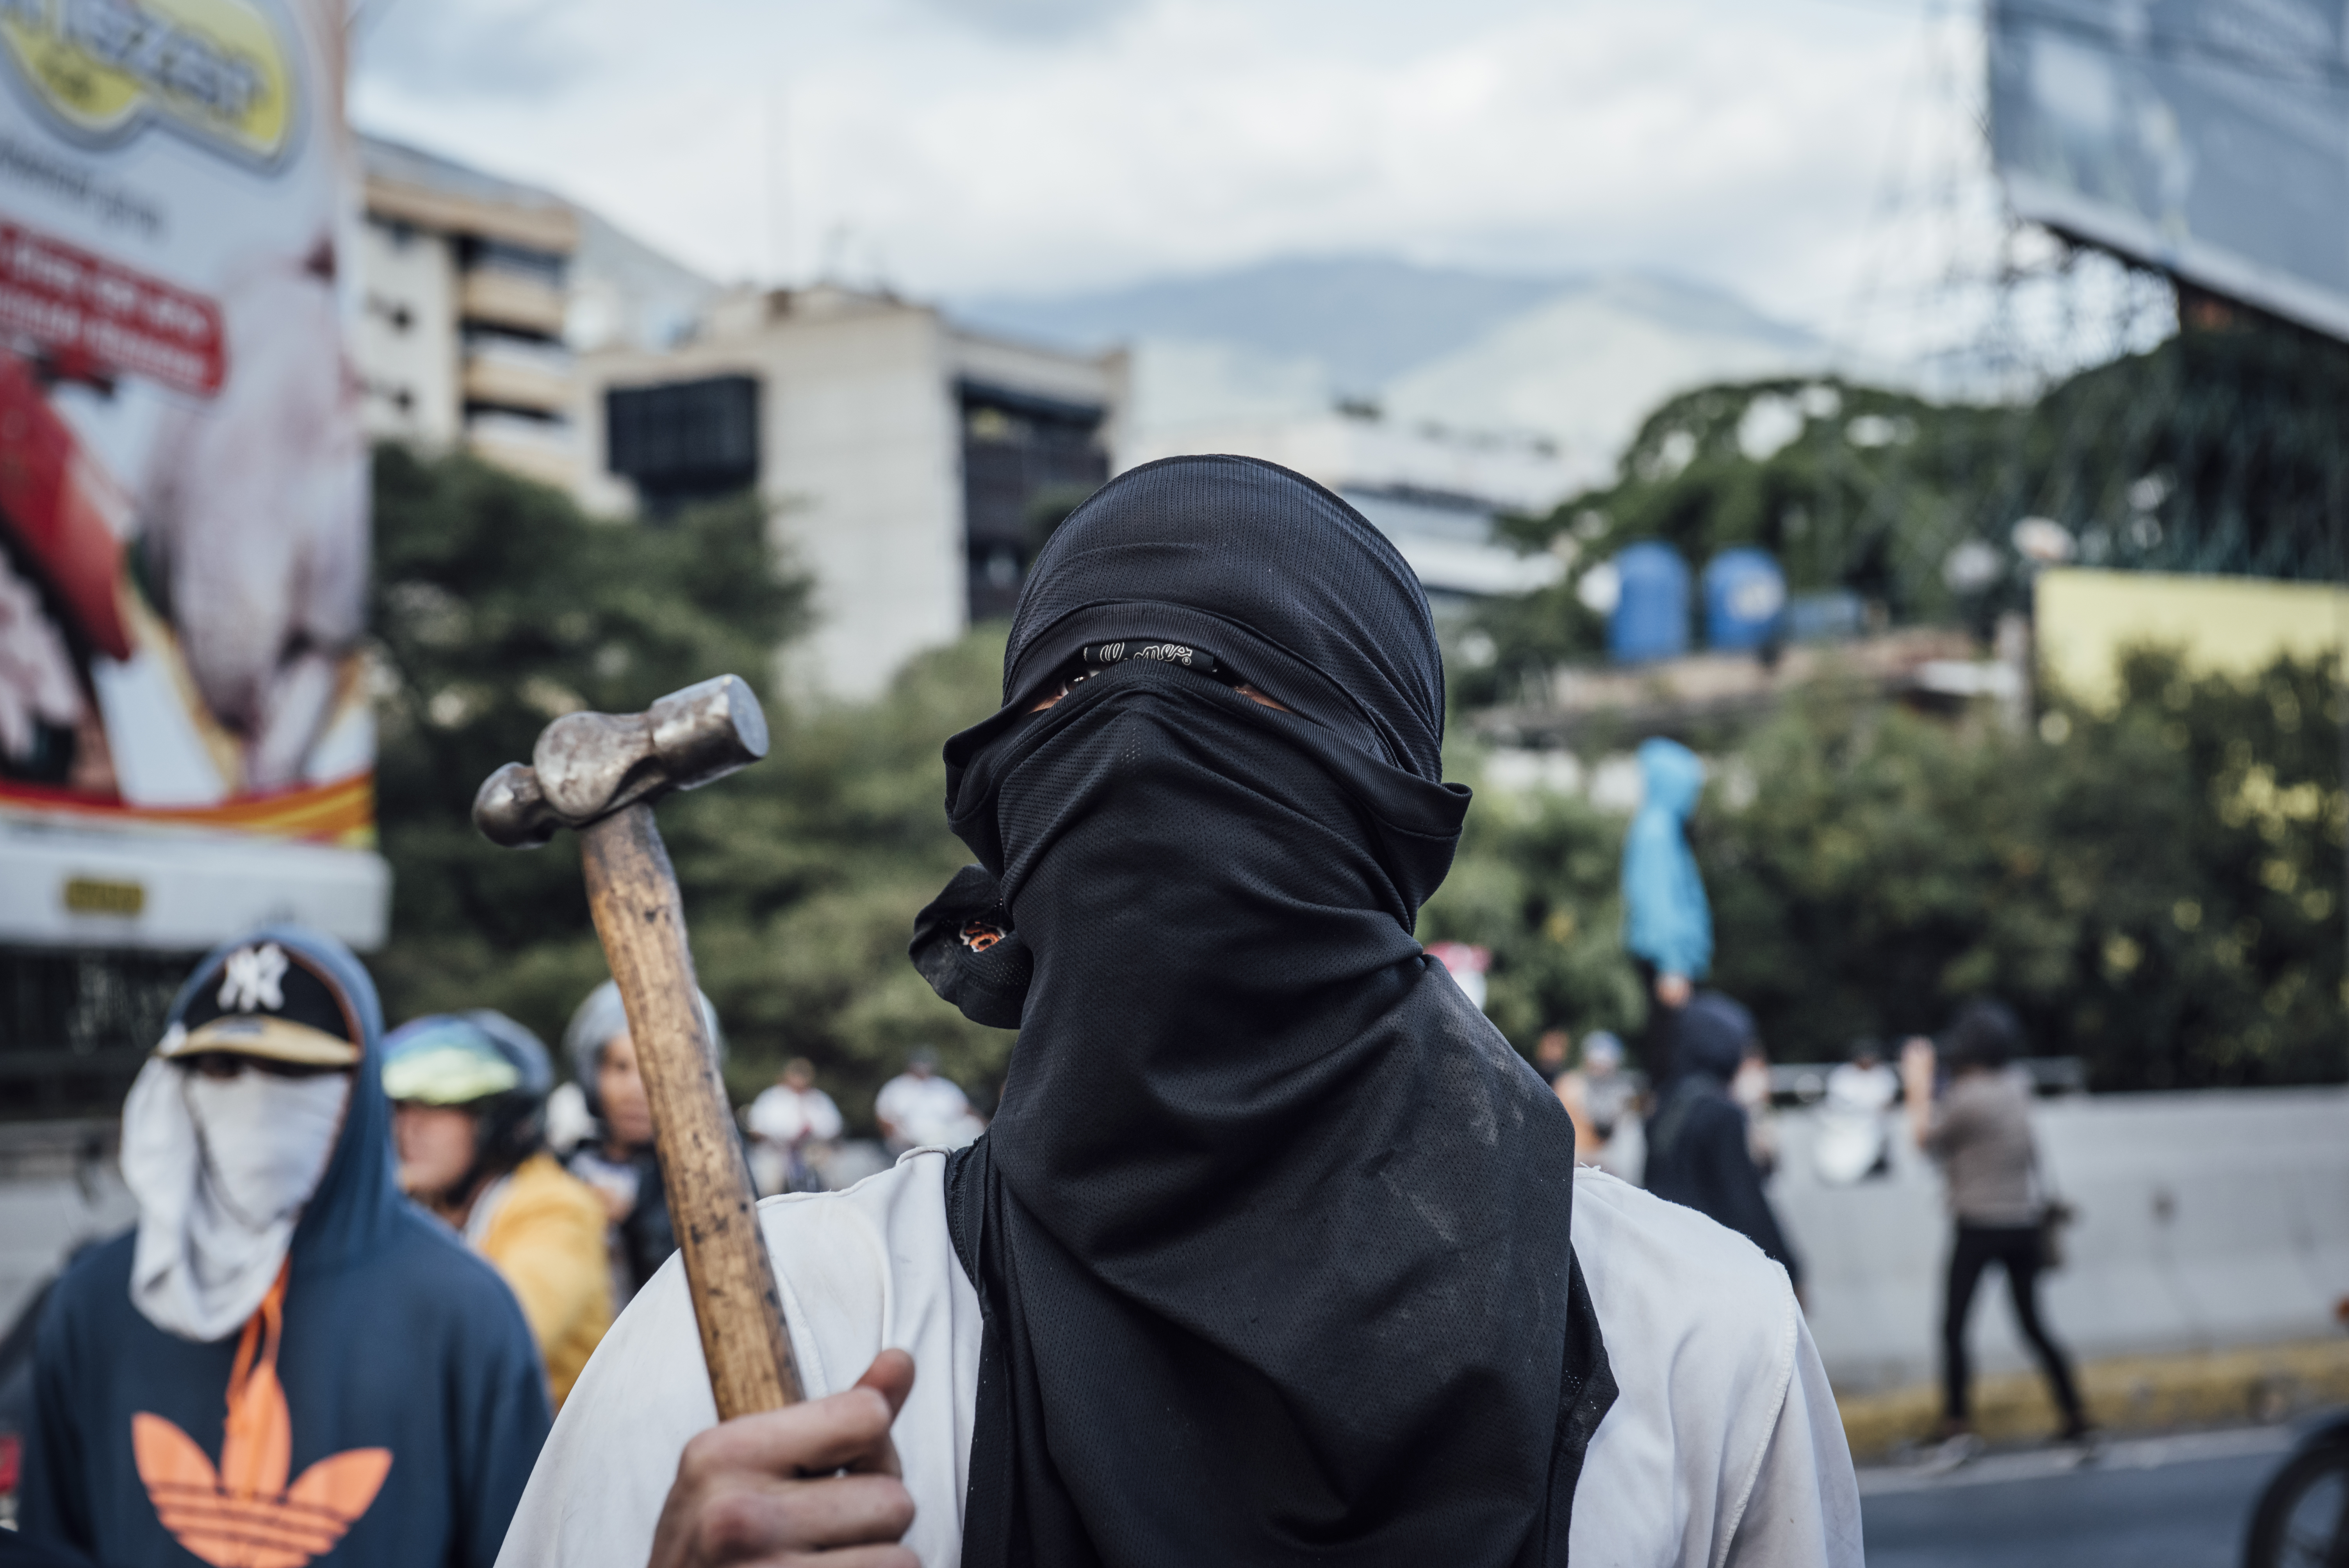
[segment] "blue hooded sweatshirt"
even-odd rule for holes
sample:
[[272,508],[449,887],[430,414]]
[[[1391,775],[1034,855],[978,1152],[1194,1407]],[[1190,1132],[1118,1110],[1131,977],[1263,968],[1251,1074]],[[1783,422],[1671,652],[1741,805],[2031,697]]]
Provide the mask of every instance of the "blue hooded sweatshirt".
[[1699,980],[1708,973],[1713,948],[1712,923],[1705,892],[1683,831],[1703,788],[1703,764],[1689,748],[1667,738],[1650,738],[1637,752],[1643,783],[1643,799],[1627,837],[1620,883],[1626,907],[1625,948],[1662,972]]
[[[173,1003],[175,1024],[233,947],[272,942],[327,982],[363,1037],[346,1113],[321,1181],[294,1227],[277,1331],[191,1343],[150,1323],[129,1298],[135,1231],[93,1249],[69,1269],[50,1295],[36,1332],[34,1423],[24,1477],[19,1526],[26,1538],[70,1547],[111,1568],[184,1568],[198,1562],[348,1568],[490,1568],[551,1422],[543,1371],[521,1309],[492,1268],[398,1191],[380,1068],[381,1013],[373,984],[354,956],[330,936],[277,925],[214,950]],[[247,1435],[228,1453],[228,1392],[258,1381],[265,1429],[290,1438],[290,1454]],[[257,1499],[211,1487],[213,1468],[277,1478]],[[274,1388],[264,1377],[274,1348]]]

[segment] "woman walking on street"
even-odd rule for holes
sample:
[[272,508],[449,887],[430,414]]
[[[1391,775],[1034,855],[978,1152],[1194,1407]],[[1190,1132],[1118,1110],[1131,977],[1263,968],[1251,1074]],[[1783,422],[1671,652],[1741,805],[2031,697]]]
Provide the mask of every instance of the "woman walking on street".
[[1997,1262],[2006,1274],[2016,1318],[2041,1367],[2063,1420],[2062,1440],[2081,1441],[2091,1433],[2066,1357],[2041,1323],[2036,1282],[2044,1263],[2043,1224],[2046,1202],[2036,1183],[2036,1155],[2029,1122],[2027,1090],[2006,1071],[2022,1039],[2013,1013],[1995,1000],[1982,997],[1964,1006],[1946,1035],[1953,1072],[1940,1105],[1934,1104],[1935,1047],[1922,1037],[1909,1040],[1901,1060],[1908,1115],[1915,1143],[1942,1167],[1955,1230],[1948,1268],[1942,1330],[1945,1407],[1943,1432],[1948,1457],[1962,1460],[1976,1446],[1968,1408],[1971,1375],[1965,1335],[1973,1296],[1985,1267]]

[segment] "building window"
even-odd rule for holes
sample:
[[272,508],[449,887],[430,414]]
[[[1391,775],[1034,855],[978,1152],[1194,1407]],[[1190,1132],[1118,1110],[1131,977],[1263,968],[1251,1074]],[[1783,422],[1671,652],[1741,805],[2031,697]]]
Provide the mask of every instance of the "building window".
[[1054,527],[1108,477],[1108,459],[1098,439],[1104,409],[966,380],[957,387],[961,416],[968,612],[973,622],[1010,615],[1029,566]]
[[750,376],[725,376],[689,381],[607,389],[605,397],[607,469],[633,481],[648,514],[662,517],[690,502],[727,495],[755,485],[760,473],[759,381]]
[[404,302],[382,294],[371,294],[366,297],[366,309],[384,320],[394,333],[404,334],[413,328],[415,318],[410,306]]
[[461,263],[466,270],[486,270],[508,273],[530,279],[559,292],[564,287],[568,260],[559,254],[534,250],[504,242],[481,238],[470,238],[463,242]]
[[171,1002],[198,954],[111,951],[0,951],[0,1102],[7,1105],[12,1118],[114,1115],[148,1055],[144,1044],[160,1034]]

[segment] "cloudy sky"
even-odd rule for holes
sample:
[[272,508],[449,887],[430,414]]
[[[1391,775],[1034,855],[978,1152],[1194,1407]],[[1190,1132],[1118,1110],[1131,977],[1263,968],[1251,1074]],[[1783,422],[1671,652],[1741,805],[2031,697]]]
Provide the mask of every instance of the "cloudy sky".
[[1894,151],[1932,106],[1920,0],[367,0],[357,61],[355,113],[366,128],[563,191],[675,255],[722,278],[879,277],[918,294],[1039,293],[1107,285],[1280,256],[1371,253],[1520,273],[1651,266],[1723,284],[1781,316],[1831,329],[1850,294]]

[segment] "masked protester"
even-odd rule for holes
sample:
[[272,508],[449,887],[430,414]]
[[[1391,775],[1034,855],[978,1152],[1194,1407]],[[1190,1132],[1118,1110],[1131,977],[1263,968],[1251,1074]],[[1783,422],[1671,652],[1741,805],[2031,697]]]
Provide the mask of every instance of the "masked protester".
[[[678,1248],[655,1144],[651,1115],[618,987],[608,979],[591,992],[575,1011],[564,1035],[565,1051],[596,1130],[572,1151],[568,1171],[602,1198],[610,1227],[607,1237],[615,1305],[626,1305]],[[724,1041],[713,1006],[697,992],[711,1042],[723,1059]]]
[[393,1032],[386,1040],[383,1084],[394,1106],[393,1126],[402,1189],[453,1228],[497,1268],[516,1295],[545,1362],[553,1400],[558,1408],[611,1321],[611,1283],[605,1243],[606,1211],[595,1193],[564,1171],[543,1149],[543,1115],[553,1074],[545,1049],[534,1035],[501,1013],[484,1010],[419,1018]]
[[203,1563],[296,1568],[314,1560],[394,1568],[429,1563],[490,1568],[548,1424],[544,1380],[523,1318],[494,1271],[398,1193],[379,1070],[380,1011],[371,982],[347,948],[320,934],[280,925],[213,951],[174,1001],[165,1036],[131,1088],[123,1114],[122,1167],[140,1210],[136,1230],[84,1255],[53,1290],[36,1333],[35,1421],[25,1475],[19,1528],[118,1568]]
[[1392,546],[1343,501],[1291,472],[1247,459],[1192,457],[1137,468],[1102,489],[1052,536],[1026,586],[1007,648],[1003,710],[947,744],[948,819],[978,858],[916,922],[916,965],[970,1018],[1020,1032],[990,1130],[964,1151],[917,1150],[849,1191],[767,1202],[760,1211],[811,1402],[718,1428],[681,1270],[665,1270],[609,1337],[558,1421],[510,1537],[505,1567],[743,1562],[862,1545],[856,1563],[1083,1565],[1437,1563],[1516,1568],[1577,1563],[1857,1564],[1857,1491],[1831,1397],[1782,1269],[1727,1230],[1590,1170],[1576,1171],[1566,1109],[1412,936],[1418,908],[1449,869],[1468,796],[1439,777],[1444,692],[1434,633],[1419,584]]
[[1754,1151],[1749,1109],[1733,1095],[1733,1083],[1754,1057],[1756,1038],[1752,1016],[1741,1005],[1716,992],[1699,993],[1682,1011],[1677,1041],[1682,1068],[1647,1129],[1646,1186],[1656,1196],[1694,1209],[1744,1236],[1765,1254],[1785,1266],[1791,1280],[1799,1287],[1800,1267],[1763,1191],[1764,1171]]

